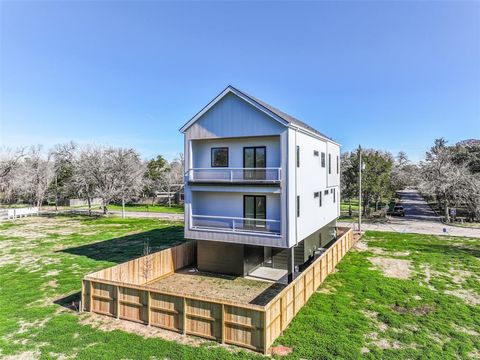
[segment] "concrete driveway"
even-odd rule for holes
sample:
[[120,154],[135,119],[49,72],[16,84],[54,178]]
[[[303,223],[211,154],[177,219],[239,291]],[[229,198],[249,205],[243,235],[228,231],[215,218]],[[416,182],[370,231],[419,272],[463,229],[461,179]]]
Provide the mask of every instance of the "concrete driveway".
[[[405,190],[400,192],[400,201],[405,209],[406,217],[390,217],[389,219],[380,221],[364,221],[362,224],[362,230],[369,230],[388,231],[404,233],[414,233],[440,235],[462,236],[469,237],[475,237],[480,238],[480,229],[465,228],[456,226],[451,226],[443,224],[423,198],[416,190]],[[349,226],[357,230],[357,224],[349,222]]]

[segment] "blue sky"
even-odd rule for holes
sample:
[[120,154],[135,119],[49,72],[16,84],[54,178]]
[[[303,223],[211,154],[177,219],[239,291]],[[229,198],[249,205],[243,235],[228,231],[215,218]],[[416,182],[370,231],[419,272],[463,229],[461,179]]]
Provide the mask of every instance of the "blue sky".
[[136,147],[146,158],[161,153],[171,159],[182,150],[183,139],[178,129],[227,85],[231,84],[299,118],[339,141],[347,151],[361,145],[397,152],[403,149],[415,160],[419,160],[435,138],[444,136],[451,143],[468,138],[480,138],[480,2],[386,2],[141,2],[9,2],[1,1],[0,6],[0,141],[3,146],[42,144],[47,146],[71,140],[79,142]]

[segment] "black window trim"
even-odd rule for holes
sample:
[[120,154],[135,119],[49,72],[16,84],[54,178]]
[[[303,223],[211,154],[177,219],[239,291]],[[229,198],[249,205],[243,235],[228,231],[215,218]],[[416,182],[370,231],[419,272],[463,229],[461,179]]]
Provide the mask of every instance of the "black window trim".
[[328,174],[331,174],[332,166],[331,154],[328,154]]
[[[243,218],[246,218],[246,205],[245,207],[247,197],[253,197],[254,199],[254,204],[255,202],[255,198],[259,197],[263,197],[264,198],[265,210],[265,219],[260,219],[259,217],[259,220],[264,220],[268,219],[267,214],[267,199],[266,195],[243,195]],[[256,215],[256,206],[254,206],[254,215],[254,219],[258,219],[255,217]]]
[[321,167],[324,168],[326,167],[326,156],[325,152],[321,152]]
[[297,212],[297,217],[300,217],[300,195],[297,195],[297,210],[296,208]]
[[[211,150],[211,167],[221,167],[226,168],[224,167],[229,167],[229,147],[212,147]],[[214,150],[224,150],[226,149],[227,151],[227,164],[225,165],[214,165],[214,158],[213,154]]]
[[296,147],[296,166],[299,167],[300,167],[300,147],[298,144]]
[[262,148],[264,149],[265,159],[265,169],[267,166],[267,151],[266,146],[245,146],[247,147],[243,147],[243,168],[247,168],[245,166],[245,150],[248,149],[253,149],[254,151],[254,168],[256,168],[256,163],[255,158],[256,160],[256,154],[257,148]]

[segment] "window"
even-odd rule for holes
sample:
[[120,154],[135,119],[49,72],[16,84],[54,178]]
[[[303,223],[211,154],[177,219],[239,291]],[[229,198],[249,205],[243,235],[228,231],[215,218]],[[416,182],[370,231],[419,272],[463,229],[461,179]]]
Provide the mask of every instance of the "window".
[[257,147],[243,147],[243,167],[247,170],[244,170],[244,180],[262,180],[266,179],[266,146],[259,146]]
[[228,160],[229,162],[228,155],[228,147],[220,147],[216,148],[211,148],[211,167],[228,167]]
[[301,216],[300,215],[300,197],[301,196],[297,195],[297,217]]
[[336,156],[336,173],[339,174],[339,158],[340,157]]
[[328,154],[328,173],[331,174],[332,166],[331,154]]
[[266,219],[266,196],[260,195],[244,195],[244,218],[249,220],[244,220],[244,224],[245,228],[249,229],[258,228],[264,228],[267,223],[263,220]]
[[327,195],[329,194],[328,189],[324,191],[324,195],[328,196]]
[[300,148],[297,144],[296,151],[296,162],[298,168],[300,165]]
[[315,198],[319,197],[319,192],[314,192],[314,198]]
[[320,191],[319,196],[319,205],[321,208],[322,204],[322,194]]
[[316,150],[314,150],[313,153],[315,157],[318,157],[319,156],[319,152]]
[[333,195],[333,201],[335,204],[336,198],[336,191],[334,190],[332,191]]
[[325,154],[323,151],[321,154],[321,167],[324,168],[325,168]]

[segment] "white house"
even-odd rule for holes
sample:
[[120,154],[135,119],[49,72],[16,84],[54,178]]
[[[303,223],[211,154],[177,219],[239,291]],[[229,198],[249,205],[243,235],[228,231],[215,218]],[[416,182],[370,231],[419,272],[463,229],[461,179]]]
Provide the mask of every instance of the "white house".
[[283,269],[291,276],[296,265],[300,266],[312,258],[318,249],[330,242],[335,235],[336,220],[340,213],[340,156],[339,144],[301,121],[233,87],[229,86],[181,128],[185,141],[185,238],[197,239],[197,265],[199,270],[244,276],[261,267]]

